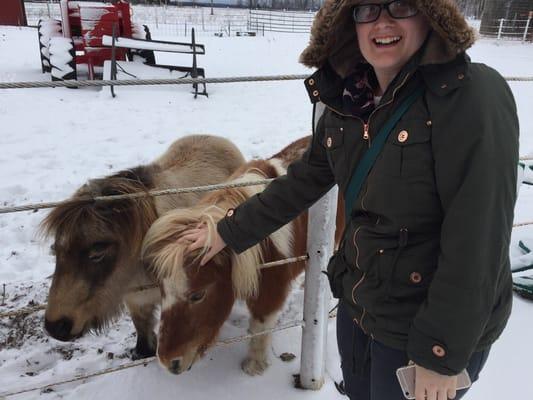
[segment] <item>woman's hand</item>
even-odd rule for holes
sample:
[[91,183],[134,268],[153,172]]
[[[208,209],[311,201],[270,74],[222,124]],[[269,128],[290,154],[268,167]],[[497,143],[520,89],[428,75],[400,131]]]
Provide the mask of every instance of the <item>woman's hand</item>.
[[415,372],[416,370],[415,381],[415,396],[416,400],[439,400],[454,399],[456,396],[457,376],[452,376],[442,375],[430,370],[424,368],[416,364]]
[[[206,243],[208,231],[207,227],[204,223],[195,228],[185,231],[178,240],[178,243],[191,242],[191,244],[187,247],[187,251],[189,252],[199,248],[203,248]],[[219,252],[226,247],[226,243],[215,229],[212,241],[211,246],[207,252],[204,255],[200,263],[202,267]]]

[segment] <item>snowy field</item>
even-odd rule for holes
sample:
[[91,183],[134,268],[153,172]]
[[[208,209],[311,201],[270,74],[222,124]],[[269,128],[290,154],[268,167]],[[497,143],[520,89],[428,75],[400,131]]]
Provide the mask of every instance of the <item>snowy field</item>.
[[[0,206],[59,200],[68,196],[86,180],[150,161],[162,153],[173,140],[191,133],[210,133],[230,138],[248,159],[269,156],[294,140],[310,133],[311,107],[302,82],[208,85],[209,98],[194,99],[189,86],[117,88],[118,97],[113,100],[108,89],[38,89],[2,90],[0,97]],[[240,362],[246,352],[246,343],[214,348],[188,372],[178,377],[170,375],[155,363],[76,383],[58,386],[43,393],[26,393],[15,398],[76,399],[157,398],[216,399],[341,399],[332,382],[340,377],[339,362],[334,338],[335,326],[330,320],[326,384],[318,393],[293,389],[292,375],[299,372],[300,329],[295,328],[274,335],[271,351],[272,366],[263,376],[251,378],[241,371]],[[0,320],[0,393],[63,379],[128,362],[127,350],[134,346],[133,328],[128,318],[123,318],[104,335],[86,337],[76,342],[67,344],[50,339],[41,332],[42,311],[26,318]],[[55,261],[48,251],[50,243],[40,243],[36,236],[36,228],[46,211],[0,215],[0,301],[5,302],[0,311],[44,301]],[[308,41],[308,35],[277,34],[253,38],[201,37],[207,51],[198,61],[209,77],[272,74],[298,74],[312,72],[297,63],[297,57]],[[533,304],[515,296],[514,309],[507,330],[494,347],[481,379],[466,398],[473,400],[533,399],[533,387],[530,382],[533,371]],[[0,27],[0,81],[48,81],[50,76],[41,74],[36,30]],[[533,45],[481,40],[470,52],[473,59],[491,65],[506,76],[533,76]],[[521,156],[533,155],[533,83],[510,83],[518,104],[521,123]],[[246,311],[238,304],[222,330],[221,339],[241,335],[247,330]],[[533,189],[523,184],[516,209],[516,222],[533,221]],[[301,318],[302,289],[296,284],[290,300],[280,318],[281,324]],[[532,226],[515,229],[511,256],[518,257],[517,240],[533,241]],[[159,59],[163,63],[190,64],[190,58],[166,54]],[[282,362],[279,357],[284,352],[296,354],[296,360]],[[6,283],[4,300],[1,291],[1,284]],[[157,29],[151,27],[155,38],[159,38]]]

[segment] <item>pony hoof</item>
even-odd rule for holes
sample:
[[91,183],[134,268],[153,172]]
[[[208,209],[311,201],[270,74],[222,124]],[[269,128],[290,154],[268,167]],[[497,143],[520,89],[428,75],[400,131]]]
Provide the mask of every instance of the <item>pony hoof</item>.
[[247,374],[251,376],[262,375],[267,368],[268,368],[269,364],[266,360],[259,360],[251,358],[246,358],[241,365],[243,371]]
[[133,361],[139,360],[141,359],[150,357],[155,356],[155,350],[144,349],[132,348],[130,354],[132,362]]

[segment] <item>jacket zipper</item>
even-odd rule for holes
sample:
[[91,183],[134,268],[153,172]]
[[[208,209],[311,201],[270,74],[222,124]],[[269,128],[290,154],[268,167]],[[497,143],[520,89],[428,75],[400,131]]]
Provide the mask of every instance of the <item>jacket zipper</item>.
[[[363,125],[363,139],[368,141],[368,147],[371,147],[371,138],[369,132],[370,120],[375,113],[380,109],[392,103],[398,90],[404,86],[411,74],[407,74],[403,81],[394,90],[391,99],[387,103],[381,104],[373,110],[369,117],[367,123],[361,118],[341,113],[324,103],[325,107],[337,114],[346,117],[360,120]],[[364,272],[362,276],[352,289],[352,300],[355,305],[358,304],[355,298],[355,291],[363,282],[366,276]],[[356,268],[361,271],[358,262],[359,252],[356,240],[356,236],[362,227],[361,225],[354,233],[353,241],[357,251],[356,260]],[[362,330],[366,333],[362,323],[366,313],[366,308],[360,307],[363,309],[361,319],[358,324]],[[361,203],[363,205],[364,200],[368,191],[367,185]]]
[[370,125],[370,121],[373,115],[380,109],[390,104],[394,101],[395,96],[399,89],[400,89],[404,86],[411,74],[407,74],[403,81],[394,90],[391,99],[387,102],[376,107],[369,116],[366,123],[362,118],[353,116],[354,115],[349,115],[341,113],[324,103],[325,107],[329,109],[333,112],[337,114],[342,116],[360,120],[363,125],[363,139],[368,141],[368,148],[371,144],[371,138],[369,132]]

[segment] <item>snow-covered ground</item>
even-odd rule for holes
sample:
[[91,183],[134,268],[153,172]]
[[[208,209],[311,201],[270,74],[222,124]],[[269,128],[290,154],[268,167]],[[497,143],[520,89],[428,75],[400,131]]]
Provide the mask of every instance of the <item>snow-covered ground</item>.
[[[310,133],[311,107],[302,82],[282,82],[208,85],[209,98],[193,99],[190,86],[172,86],[115,88],[119,96],[113,100],[108,89],[36,89],[2,90],[0,97],[0,206],[64,199],[88,179],[151,161],[175,139],[191,133],[212,133],[232,139],[247,158],[270,156],[293,140]],[[334,324],[331,320],[326,383],[321,391],[311,392],[293,389],[292,375],[299,371],[300,329],[296,328],[275,334],[271,350],[272,366],[263,376],[251,378],[240,370],[240,361],[247,351],[244,343],[212,349],[192,370],[178,377],[169,375],[155,363],[76,383],[56,387],[46,393],[31,392],[17,398],[124,398],[253,399],[342,399],[333,386],[333,380],[340,378]],[[128,318],[123,318],[104,335],[86,337],[74,343],[66,344],[45,337],[40,326],[42,313],[36,313],[26,319],[18,318],[0,320],[0,391],[9,391],[94,371],[127,362],[127,349],[134,346],[133,328]],[[0,306],[0,312],[12,306],[25,306],[30,301],[43,303],[55,262],[48,251],[49,243],[40,243],[36,237],[36,228],[46,211],[0,215],[0,285],[5,282],[5,306]],[[207,55],[198,58],[208,77],[248,75],[310,73],[296,62],[308,39],[307,35],[276,34],[263,37],[203,37]],[[495,346],[481,378],[467,398],[475,400],[506,399],[532,399],[533,304],[515,296],[514,309],[507,329]],[[0,27],[0,81],[46,81],[50,77],[40,73],[37,33],[34,29]],[[482,40],[469,52],[474,60],[487,63],[506,75],[533,76],[533,45]],[[521,123],[521,155],[533,155],[533,83],[510,83],[517,100]],[[244,334],[247,327],[245,308],[238,304],[223,329],[221,339]],[[523,185],[516,209],[516,222],[533,221],[533,188]],[[296,286],[280,319],[282,323],[301,318],[302,288]],[[533,226],[514,230],[512,256],[520,255],[516,245],[519,239],[533,241]],[[163,63],[190,64],[190,57],[165,54],[159,59]],[[295,353],[297,359],[284,363],[278,357],[285,352]],[[158,29],[151,27],[156,39]]]

